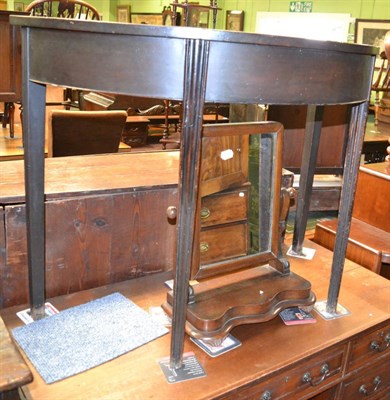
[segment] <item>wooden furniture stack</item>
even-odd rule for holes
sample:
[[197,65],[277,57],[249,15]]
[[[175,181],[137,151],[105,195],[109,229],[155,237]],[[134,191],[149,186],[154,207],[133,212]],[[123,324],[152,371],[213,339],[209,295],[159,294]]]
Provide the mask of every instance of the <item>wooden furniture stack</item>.
[[[24,75],[27,143],[25,150],[26,205],[27,225],[28,263],[30,275],[29,288],[32,318],[37,319],[44,317],[45,287],[45,229],[44,222],[45,200],[44,165],[44,119],[46,83],[70,87],[83,87],[90,90],[179,100],[183,106],[180,164],[179,197],[176,256],[175,282],[174,288],[170,364],[173,369],[181,369],[184,345],[187,304],[190,290],[189,279],[196,244],[196,227],[199,192],[199,175],[203,107],[205,102],[254,104],[260,100],[266,104],[309,104],[301,172],[301,179],[292,252],[302,256],[304,235],[317,151],[324,104],[347,104],[351,108],[339,223],[340,233],[337,238],[327,301],[327,312],[335,315],[344,263],[350,217],[364,131],[370,82],[375,60],[375,49],[366,46],[210,30],[124,24],[31,17],[13,17],[11,21],[21,26],[25,47],[23,54],[29,67]],[[263,208],[259,210],[269,220],[279,212],[279,193],[262,190],[272,208]],[[263,254],[277,254],[278,248],[273,241],[279,228],[274,224],[271,231],[263,232],[265,250]],[[43,63],[36,50],[37,46],[45,54],[50,54],[58,62],[55,70]],[[269,164],[276,153],[264,151],[262,166]],[[242,261],[248,269],[254,265],[245,264],[245,258],[236,260],[236,266]],[[161,59],[174,59],[176,63],[161,63]],[[102,54],[115,54],[101,62]],[[66,54],[59,48],[69,43]],[[77,69],[77,74],[68,73]]]
[[[360,167],[353,211],[347,250],[346,257],[367,268],[390,279],[390,165],[388,162],[363,165]],[[315,230],[314,241],[319,244],[329,249],[333,249],[334,247],[337,225],[337,220],[331,220],[318,222]]]
[[[77,156],[70,158],[50,158],[46,160],[46,270],[46,295],[52,297],[175,269],[176,228],[174,222],[167,218],[166,211],[169,206],[177,206],[179,169],[179,151],[166,151],[165,152],[116,154],[93,156]],[[25,267],[27,260],[26,225],[23,161],[7,162],[1,162],[2,179],[0,183],[0,309],[28,302],[28,272]],[[238,189],[206,198],[200,212],[203,227],[224,227],[235,234],[228,243],[220,240],[222,231],[213,229],[221,235],[211,235],[208,231],[206,240],[209,245],[209,251],[204,253],[205,258],[216,257],[215,245],[224,245],[229,253],[241,254],[246,250],[242,238],[236,243],[237,234],[232,228],[230,223],[243,222],[247,219],[247,197],[234,196]],[[289,189],[292,185],[293,175],[285,170],[282,177],[282,186]],[[229,211],[229,206],[234,206],[234,211]]]

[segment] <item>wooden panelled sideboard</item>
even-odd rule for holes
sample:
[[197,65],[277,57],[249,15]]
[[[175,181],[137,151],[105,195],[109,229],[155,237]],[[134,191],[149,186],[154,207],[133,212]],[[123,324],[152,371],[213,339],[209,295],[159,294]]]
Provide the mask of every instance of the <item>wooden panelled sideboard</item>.
[[[294,253],[302,254],[303,242],[321,127],[324,105],[347,104],[350,108],[350,119],[339,218],[339,226],[327,299],[327,312],[336,313],[350,222],[350,218],[367,113],[367,105],[376,52],[374,48],[349,44],[191,28],[135,25],[87,21],[70,21],[47,18],[11,17],[12,23],[21,26],[24,64],[23,97],[26,136],[25,149],[26,203],[30,303],[33,317],[37,319],[44,316],[45,287],[44,164],[44,125],[46,83],[112,93],[179,100],[183,103],[180,162],[179,203],[177,234],[176,265],[173,308],[173,323],[171,337],[171,367],[178,368],[182,365],[189,280],[194,248],[200,155],[203,106],[205,102],[225,103],[309,105],[308,109],[293,246]],[[41,62],[51,54],[52,63]],[[166,64],[160,60],[176,60]]]
[[[174,268],[176,226],[166,216],[167,206],[177,205],[178,189],[179,151],[167,152],[99,155],[47,159],[46,164],[46,261],[46,295],[51,297],[130,279]],[[0,308],[28,302],[28,285],[23,161],[1,162],[0,202]]]

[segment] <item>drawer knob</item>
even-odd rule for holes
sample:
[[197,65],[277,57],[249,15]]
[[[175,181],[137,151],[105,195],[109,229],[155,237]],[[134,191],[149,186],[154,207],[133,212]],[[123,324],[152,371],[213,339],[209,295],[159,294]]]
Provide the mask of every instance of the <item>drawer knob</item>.
[[176,219],[177,215],[177,208],[174,206],[169,206],[166,211],[168,219]]
[[303,376],[302,381],[306,383],[310,383],[311,386],[317,386],[323,382],[330,374],[330,371],[329,366],[326,362],[325,364],[323,364],[320,371],[321,374],[322,375],[315,379],[314,380],[311,376],[310,372],[306,372]]
[[200,216],[202,220],[203,218],[203,220],[208,218],[211,214],[211,213],[210,209],[206,207],[202,207],[200,211]]
[[268,390],[264,392],[260,399],[261,400],[272,400],[272,396],[270,390],[269,392]]
[[200,245],[200,250],[201,254],[207,253],[209,249],[209,244],[205,242],[201,242]]
[[390,345],[390,334],[387,334],[384,340],[381,342],[376,341],[372,341],[370,344],[370,348],[374,351],[378,352],[382,352],[387,349]]
[[382,382],[382,380],[380,376],[376,376],[373,381],[372,388],[372,390],[368,389],[366,385],[364,385],[364,384],[359,387],[359,393],[365,396],[370,396],[373,392],[377,391],[377,390]]

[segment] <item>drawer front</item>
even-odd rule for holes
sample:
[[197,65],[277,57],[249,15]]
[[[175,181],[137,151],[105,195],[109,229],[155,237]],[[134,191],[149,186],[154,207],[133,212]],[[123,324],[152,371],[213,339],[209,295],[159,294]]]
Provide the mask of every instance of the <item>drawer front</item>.
[[226,399],[237,400],[242,399],[265,400],[309,398],[313,395],[320,392],[322,387],[335,383],[335,381],[341,379],[343,366],[344,356],[346,350],[346,346],[340,346],[319,356],[296,367],[280,373],[276,376],[251,387],[240,389],[226,397]]
[[200,213],[201,219],[201,226],[204,227],[246,220],[248,212],[248,188],[243,188],[243,190],[238,190],[231,192],[227,192],[205,197],[202,200],[202,204]]
[[246,255],[247,251],[248,234],[247,229],[247,222],[221,226],[214,228],[201,231],[200,236],[200,261],[202,265],[216,261],[220,261],[228,259],[228,258]]
[[[213,194],[232,187],[236,188],[248,181],[248,151],[249,135],[244,135],[230,136],[219,135],[214,137],[206,136],[202,137],[202,144],[201,167],[200,171],[201,189],[202,196]],[[204,130],[209,129],[205,125]]]
[[387,325],[370,333],[360,336],[352,341],[351,342],[351,352],[348,365],[348,371],[360,368],[370,361],[390,353],[390,326],[388,323]]
[[365,399],[380,399],[382,400],[390,398],[390,391],[389,393],[390,385],[390,356],[387,357],[368,367],[361,371],[361,373],[346,381],[343,385],[342,394],[341,398],[354,400]]

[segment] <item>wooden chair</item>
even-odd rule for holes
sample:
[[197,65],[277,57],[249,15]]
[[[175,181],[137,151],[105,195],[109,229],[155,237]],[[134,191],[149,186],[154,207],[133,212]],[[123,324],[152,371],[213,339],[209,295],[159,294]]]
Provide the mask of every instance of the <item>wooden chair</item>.
[[114,153],[118,152],[122,132],[125,126],[127,115],[126,111],[81,111],[53,110],[50,115],[49,120],[48,151],[48,157],[55,157],[91,154]]
[[26,7],[25,11],[29,13],[33,16],[39,16],[52,17],[81,19],[100,20],[99,12],[91,5],[81,0],[35,0]]
[[[390,226],[389,222],[390,208],[390,167],[389,163],[384,162],[382,163],[374,163],[360,166],[348,242],[346,257],[351,260],[369,269],[390,279]],[[333,251],[336,238],[337,224],[337,219],[319,221],[316,226],[313,241]]]
[[[371,89],[375,94],[374,104],[375,120],[375,125],[378,125],[379,121],[390,124],[390,31],[388,31],[385,37],[384,43],[385,45],[385,49],[380,55],[382,61],[380,69],[376,79],[373,83]],[[379,95],[382,94],[382,97]]]

